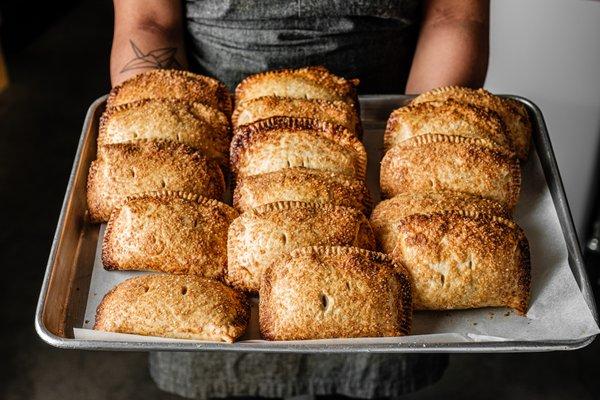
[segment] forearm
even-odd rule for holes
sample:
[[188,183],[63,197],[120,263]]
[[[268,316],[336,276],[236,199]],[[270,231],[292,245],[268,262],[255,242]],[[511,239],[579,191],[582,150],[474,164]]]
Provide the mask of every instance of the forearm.
[[183,29],[181,17],[181,7],[179,1],[165,0],[138,1],[134,0],[115,0],[115,24],[110,63],[111,81],[114,86],[134,75],[152,69],[162,68],[177,69],[187,69],[187,62],[183,39]]
[[440,0],[431,0],[426,7],[425,17],[421,30],[406,89],[406,93],[414,94],[423,92],[436,87],[454,85],[473,87],[482,87],[487,72],[489,49],[489,2],[476,0],[460,1],[460,5],[455,7],[454,1]]

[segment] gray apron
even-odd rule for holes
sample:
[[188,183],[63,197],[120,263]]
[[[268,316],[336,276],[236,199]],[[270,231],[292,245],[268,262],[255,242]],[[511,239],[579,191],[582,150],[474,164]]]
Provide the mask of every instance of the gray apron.
[[[308,0],[191,0],[186,2],[186,12],[191,68],[225,81],[231,89],[247,75],[270,69],[311,65],[324,65],[336,73],[361,80],[360,91],[374,93],[403,93],[411,62],[419,17],[418,2],[397,0],[336,0],[330,1]],[[162,390],[190,398],[241,396],[282,397],[337,394],[360,398],[397,397],[438,381],[447,365],[448,359],[446,355],[395,355],[373,354],[319,355],[194,352],[190,353],[151,353],[150,358],[150,375]]]
[[323,65],[342,76],[361,79],[360,93],[403,93],[414,50],[420,19],[420,8],[418,0],[335,0],[331,1],[309,0],[188,0],[185,5],[188,45],[192,68],[216,77],[225,82],[231,89],[247,75],[271,69],[317,65]]

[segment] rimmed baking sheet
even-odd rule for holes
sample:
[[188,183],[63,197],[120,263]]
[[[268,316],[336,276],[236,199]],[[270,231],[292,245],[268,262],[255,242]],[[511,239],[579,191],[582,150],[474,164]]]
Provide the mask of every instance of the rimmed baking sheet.
[[[553,160],[551,151],[544,151],[545,129],[542,118],[530,104],[525,103],[536,120],[536,148],[544,150],[539,154],[535,148],[523,168],[522,194],[515,213],[516,222],[525,230],[530,243],[532,271],[532,295],[527,317],[521,317],[506,309],[486,309],[440,312],[415,312],[412,336],[397,338],[334,339],[303,341],[270,342],[261,340],[258,331],[255,304],[249,332],[239,342],[231,344],[149,337],[92,331],[95,310],[105,293],[118,283],[141,272],[104,271],[100,261],[101,240],[94,242],[96,254],[87,261],[94,264],[87,276],[89,287],[83,307],[82,319],[71,326],[73,338],[46,340],[61,347],[120,350],[203,350],[314,352],[341,352],[474,351],[534,351],[577,348],[588,344],[600,331],[595,320],[595,311],[589,296],[589,286],[582,265],[577,263],[581,256],[568,241],[576,241],[570,220],[565,221],[564,211],[556,206],[557,199],[565,202],[559,177],[554,175],[543,167]],[[375,199],[379,199],[378,184],[379,166],[382,150],[382,137],[385,120],[392,109],[405,100],[405,96],[361,98],[365,134],[365,144],[369,158],[368,183]],[[97,237],[101,239],[104,232],[102,227]],[[573,263],[579,283],[572,272]],[[42,330],[41,337],[49,336]],[[68,327],[65,336],[70,334]]]

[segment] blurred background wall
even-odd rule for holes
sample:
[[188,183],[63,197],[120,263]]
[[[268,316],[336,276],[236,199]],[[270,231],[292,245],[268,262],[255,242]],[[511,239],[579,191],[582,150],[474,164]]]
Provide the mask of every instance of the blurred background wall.
[[491,0],[491,26],[490,63],[486,86],[493,92],[519,94],[535,102],[544,113],[577,229],[582,243],[594,213],[595,194],[598,190],[599,168],[597,161],[600,145],[600,2],[577,0]]

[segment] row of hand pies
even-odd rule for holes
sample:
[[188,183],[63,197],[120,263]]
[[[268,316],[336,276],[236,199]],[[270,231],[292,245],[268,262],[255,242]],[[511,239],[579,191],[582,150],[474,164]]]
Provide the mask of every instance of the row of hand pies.
[[370,219],[380,248],[410,271],[414,286],[414,308],[431,310],[474,308],[492,306],[511,307],[521,314],[526,314],[530,287],[530,267],[528,242],[521,228],[512,221],[510,213],[517,204],[521,184],[520,159],[524,160],[527,156],[531,134],[531,126],[524,107],[515,101],[498,97],[483,90],[451,87],[434,90],[416,97],[409,105],[396,110],[390,115],[384,138],[385,155],[382,160],[380,180],[382,195],[388,198],[376,206]]
[[403,267],[375,249],[374,235],[366,216],[371,210],[371,198],[365,184],[367,157],[361,140],[362,132],[354,83],[338,77],[320,66],[294,70],[271,71],[246,78],[236,89],[236,108],[233,113],[234,133],[231,146],[231,169],[236,180],[233,204],[243,212],[229,227],[227,282],[243,291],[259,294],[259,323],[263,338],[281,340],[404,335],[410,331],[412,312],[410,280]]
[[214,79],[182,71],[155,70],[137,75],[112,90],[100,123],[98,141],[98,158],[92,163],[88,179],[88,200],[90,219],[95,222],[108,222],[103,240],[102,261],[107,270],[141,270],[163,272],[129,279],[118,285],[106,295],[98,308],[94,329],[106,331],[181,338],[233,342],[245,332],[250,316],[250,306],[246,296],[222,283],[227,262],[226,246],[228,226],[238,215],[236,210],[220,201],[225,190],[224,171],[228,170],[232,100],[225,86]]

